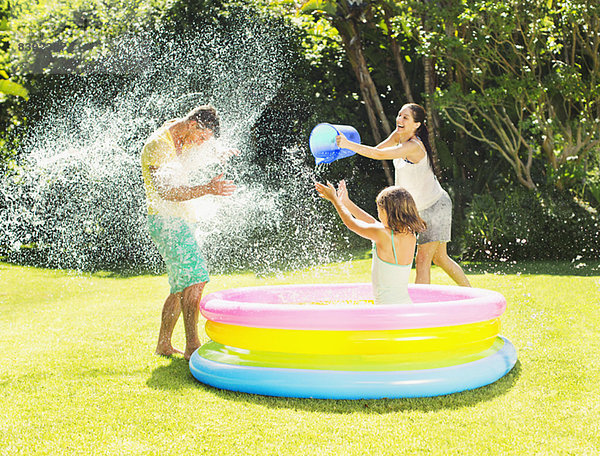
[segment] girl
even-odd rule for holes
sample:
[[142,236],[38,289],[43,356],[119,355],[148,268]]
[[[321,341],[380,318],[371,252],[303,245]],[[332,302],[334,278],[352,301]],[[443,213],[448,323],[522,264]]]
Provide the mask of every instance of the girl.
[[437,179],[436,161],[429,143],[429,133],[425,124],[426,114],[424,109],[419,105],[411,103],[403,106],[399,112],[396,121],[396,128],[388,138],[375,147],[358,144],[348,140],[342,135],[337,137],[338,147],[352,150],[360,155],[377,160],[393,160],[395,171],[395,184],[408,190],[413,197],[420,216],[427,223],[427,230],[419,235],[416,262],[416,283],[430,283],[430,271],[432,262],[443,269],[459,286],[471,286],[461,267],[447,255],[447,243],[451,238],[452,202],[447,192],[443,190]]
[[408,294],[408,281],[416,244],[416,233],[426,229],[426,224],[419,216],[413,199],[406,189],[398,187],[389,187],[381,191],[376,200],[379,220],[377,220],[357,206],[349,199],[345,182],[340,181],[337,193],[334,186],[328,182],[326,186],[317,182],[314,186],[321,197],[332,202],[343,222],[350,230],[363,237],[373,241],[372,262],[372,281],[375,304],[407,304],[412,302]]

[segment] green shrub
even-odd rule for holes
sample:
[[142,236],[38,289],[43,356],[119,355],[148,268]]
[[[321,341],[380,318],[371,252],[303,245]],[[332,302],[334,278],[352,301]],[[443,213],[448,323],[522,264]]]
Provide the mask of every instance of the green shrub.
[[537,193],[516,187],[504,193],[475,195],[467,209],[463,242],[465,258],[474,259],[523,260],[597,258],[600,252],[600,218],[594,210],[580,205],[568,194],[555,192]]

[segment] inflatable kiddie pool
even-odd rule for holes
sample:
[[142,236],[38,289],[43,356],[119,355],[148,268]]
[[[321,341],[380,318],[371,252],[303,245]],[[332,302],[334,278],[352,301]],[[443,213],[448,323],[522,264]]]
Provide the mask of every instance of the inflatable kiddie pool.
[[285,285],[230,289],[209,294],[201,302],[201,312],[207,320],[206,331],[211,340],[194,352],[190,360],[190,370],[196,379],[211,386],[236,391],[274,396],[340,399],[368,399],[437,396],[477,388],[494,382],[511,370],[517,358],[514,346],[499,334],[500,318],[506,307],[506,301],[500,293],[482,289],[434,285],[408,285],[413,304],[374,306],[371,283],[349,284]]

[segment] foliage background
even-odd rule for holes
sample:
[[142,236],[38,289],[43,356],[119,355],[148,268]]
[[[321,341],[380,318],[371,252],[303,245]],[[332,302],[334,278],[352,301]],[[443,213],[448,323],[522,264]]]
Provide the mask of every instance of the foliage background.
[[[193,92],[219,98],[210,88],[215,81],[197,69],[210,62],[210,54],[197,51],[197,60],[185,60],[188,38],[210,30],[231,43],[252,28],[255,40],[276,38],[284,59],[264,74],[278,74],[273,93],[248,122],[245,148],[250,164],[241,178],[277,194],[276,203],[280,223],[255,223],[235,240],[213,239],[212,264],[268,270],[272,261],[247,262],[254,252],[264,251],[279,266],[290,267],[359,253],[368,245],[343,231],[329,209],[310,196],[311,179],[348,179],[357,202],[372,211],[374,194],[389,181],[389,168],[358,156],[336,162],[326,169],[314,169],[306,144],[312,126],[321,121],[357,126],[365,143],[371,144],[388,135],[398,108],[408,100],[426,105],[443,173],[443,184],[455,201],[452,254],[471,259],[568,259],[594,257],[600,253],[598,210],[600,206],[600,62],[600,5],[583,1],[531,1],[522,9],[513,1],[374,1],[360,2],[313,0],[302,4],[292,1],[131,1],[74,0],[2,3],[2,42],[0,168],[4,185],[0,211],[12,213],[11,201],[29,195],[23,171],[33,135],[49,117],[67,116],[68,108],[84,98],[92,112],[116,109],[115,100],[134,88],[140,64],[169,49],[189,74],[184,84],[172,74],[173,96]],[[121,189],[123,197],[109,209],[122,220],[144,217],[135,157],[153,125],[127,125],[128,133],[120,138],[134,171],[90,187],[52,185],[46,195],[35,217],[15,217],[1,227],[0,244],[10,259],[78,269],[160,269],[161,264],[139,223],[116,225],[107,211],[76,224],[78,211],[64,218],[65,211],[49,211],[65,194],[76,200]],[[77,231],[75,247],[65,243],[49,214],[62,221],[62,231]],[[143,115],[159,123],[165,114],[182,114],[156,105]],[[157,46],[149,49],[121,44],[132,37],[151,39]],[[308,232],[317,225],[324,238],[317,243]],[[73,183],[81,182],[81,168],[70,169]],[[159,89],[165,75],[145,80]],[[267,216],[258,209],[248,217],[261,221]]]

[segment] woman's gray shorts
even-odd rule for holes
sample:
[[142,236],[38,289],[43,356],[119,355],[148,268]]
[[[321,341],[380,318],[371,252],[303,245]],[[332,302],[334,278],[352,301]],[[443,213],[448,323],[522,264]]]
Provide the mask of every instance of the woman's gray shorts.
[[430,242],[449,242],[451,238],[452,212],[452,202],[448,194],[444,191],[443,195],[431,206],[419,212],[420,217],[427,223],[427,230],[419,234],[417,240],[417,244],[421,245]]

